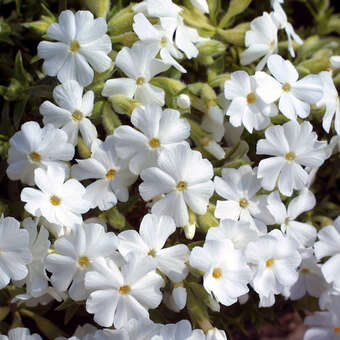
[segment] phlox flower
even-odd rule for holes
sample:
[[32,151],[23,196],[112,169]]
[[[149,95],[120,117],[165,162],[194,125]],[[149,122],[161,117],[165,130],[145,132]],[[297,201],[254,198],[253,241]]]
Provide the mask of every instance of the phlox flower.
[[226,111],[226,115],[230,117],[230,122],[233,126],[238,127],[242,125],[252,134],[253,129],[261,130],[268,126],[270,122],[270,116],[275,116],[278,112],[275,104],[266,104],[256,93],[256,82],[254,76],[250,77],[246,71],[236,71],[231,74],[231,79],[226,81],[224,87],[224,94],[226,99],[231,100],[230,104]]
[[319,76],[314,74],[308,75],[298,81],[299,76],[297,71],[293,64],[288,60],[285,60],[280,56],[276,54],[269,57],[267,64],[269,70],[274,77],[271,76],[264,72],[257,72],[255,76],[258,87],[257,86],[256,92],[262,99],[265,102],[269,104],[279,99],[279,110],[288,118],[296,121],[297,117],[306,118],[310,113],[310,104],[315,104],[321,99],[323,94],[321,81]]
[[320,167],[323,163],[327,156],[326,148],[327,142],[318,141],[316,132],[312,132],[312,125],[306,121],[299,125],[296,121],[291,121],[282,125],[278,125],[267,128],[265,132],[265,139],[258,140],[256,153],[262,155],[270,155],[272,157],[261,160],[258,167],[257,176],[262,179],[262,185],[265,190],[273,190],[277,182],[279,191],[286,196],[291,196],[294,189],[300,190],[308,184],[309,178],[307,171],[303,166],[312,169]]
[[107,55],[112,49],[112,45],[110,37],[105,34],[107,31],[107,25],[104,18],[94,18],[92,13],[88,11],[79,11],[74,14],[69,9],[60,14],[58,23],[51,24],[47,30],[47,35],[58,42],[52,42],[44,41],[39,43],[38,50],[38,55],[45,60],[43,64],[43,69],[46,74],[50,76],[57,76],[59,81],[63,83],[68,80],[77,80],[81,86],[86,86],[92,82],[94,75],[94,70],[101,73],[109,69],[112,63],[111,58]]
[[224,135],[225,130],[223,125],[224,119],[224,114],[222,110],[219,106],[215,105],[208,107],[208,111],[207,114],[203,116],[201,124],[201,126],[205,131],[209,132],[210,135],[216,142],[220,142]]
[[206,236],[206,240],[222,240],[226,239],[231,240],[235,249],[245,250],[249,242],[256,240],[258,236],[258,232],[251,228],[250,223],[245,221],[236,221],[229,219],[224,219],[220,221],[218,226],[213,228],[209,228]]
[[172,0],[163,0],[161,4],[158,0],[144,0],[133,7],[134,12],[138,13],[142,13],[150,17],[159,17],[157,18],[166,17],[177,17],[180,12],[183,11],[181,7],[173,3]]
[[312,328],[308,329],[305,334],[303,340],[340,340],[340,297],[334,297],[332,303],[329,307],[327,311],[321,312],[316,312],[312,315],[305,318],[304,323],[309,326],[312,326]]
[[301,256],[298,251],[298,244],[292,239],[284,236],[281,231],[275,229],[267,234],[260,237],[256,240],[248,244],[246,251],[247,262],[253,270],[254,274],[252,285],[254,289],[260,296],[260,306],[267,307],[272,306],[276,300],[274,295],[284,293],[286,289],[291,288],[298,279],[298,273],[297,269],[301,262]]
[[28,231],[29,235],[29,247],[32,254],[32,262],[28,266],[28,274],[26,278],[26,294],[30,294],[33,297],[38,297],[48,288],[48,284],[44,261],[49,249],[50,245],[49,237],[49,233],[42,225],[39,231],[37,225],[39,220],[34,220],[31,218],[26,218],[23,222],[24,229]]
[[0,340],[42,340],[41,336],[37,334],[31,334],[29,329],[28,328],[18,327],[16,328],[10,329],[8,333],[8,336],[4,335],[0,335]]
[[169,236],[175,232],[176,226],[172,218],[167,216],[158,216],[150,214],[144,216],[140,226],[139,233],[134,230],[129,230],[121,232],[118,237],[119,241],[118,251],[127,259],[133,252],[137,256],[141,257],[146,256],[150,258],[154,264],[154,268],[159,270],[169,277],[172,281],[177,282],[184,280],[188,273],[188,269],[186,263],[189,258],[189,250],[185,244],[179,244],[165,248],[164,246]]
[[303,44],[303,41],[299,36],[294,30],[293,26],[288,22],[287,16],[285,12],[279,2],[278,0],[274,1],[272,6],[274,10],[271,14],[273,20],[277,25],[279,29],[283,29],[285,32],[287,36],[288,40],[288,48],[289,52],[294,59],[295,55],[295,54],[292,41],[293,40],[299,45]]
[[88,272],[85,277],[85,287],[93,292],[89,296],[86,302],[86,308],[87,312],[94,314],[94,320],[102,326],[109,327],[113,324],[115,328],[120,328],[127,324],[128,320],[133,319],[140,320],[149,318],[148,309],[158,307],[162,299],[162,294],[160,289],[164,282],[161,276],[157,274],[152,263],[146,257],[138,258],[131,256],[126,264],[120,270],[114,262],[110,259],[106,260],[102,258],[93,264],[93,271]]
[[245,44],[247,48],[241,55],[241,65],[247,65],[259,58],[262,58],[255,69],[258,71],[263,69],[270,55],[276,52],[278,48],[278,36],[277,38],[278,30],[277,25],[273,21],[271,16],[265,11],[262,16],[256,18],[251,22],[250,27],[251,27],[250,31],[247,31],[245,37]]
[[109,329],[104,329],[103,332],[104,339],[114,339],[135,340],[147,340],[152,339],[153,335],[159,334],[159,330],[161,326],[148,319],[129,319],[121,328],[113,330]]
[[206,340],[227,340],[227,337],[225,331],[215,328],[211,329],[210,328],[206,334]]
[[332,74],[326,71],[322,71],[324,72],[320,72],[319,76],[323,86],[323,97],[316,103],[317,107],[325,107],[326,110],[322,120],[322,125],[327,134],[330,130],[331,124],[334,117],[334,127],[338,135],[340,135],[340,101],[338,93],[333,81]]
[[152,78],[158,74],[167,70],[171,66],[158,59],[155,58],[159,51],[158,45],[150,44],[146,44],[138,40],[131,48],[125,47],[120,50],[115,60],[116,66],[124,72],[129,78],[122,78],[110,79],[106,81],[102,92],[102,96],[109,97],[119,94],[132,98],[145,105],[150,104],[156,104],[163,106],[165,102],[165,94],[164,90],[149,83]]
[[328,283],[332,283],[335,288],[340,291],[340,278],[339,274],[338,269],[340,265],[340,217],[334,220],[334,225],[330,225],[323,228],[319,231],[318,236],[319,240],[314,245],[314,249],[317,259],[321,259],[325,257],[330,257],[321,267],[322,272],[325,278]]
[[32,255],[29,246],[29,235],[27,231],[28,230],[20,229],[20,223],[13,217],[5,217],[1,216],[0,221],[0,290],[9,284],[10,280],[23,280],[28,274],[28,270],[27,265],[32,262]]
[[143,170],[152,166],[156,166],[159,155],[164,151],[180,143],[183,144],[190,135],[190,124],[185,120],[180,118],[180,114],[177,110],[169,109],[162,110],[160,106],[156,105],[148,105],[144,107],[137,107],[133,112],[131,116],[131,121],[135,128],[125,125],[120,126],[114,131],[113,140],[113,145],[119,157],[128,160],[129,164],[129,168],[131,172],[138,175]]
[[90,147],[92,142],[97,138],[97,131],[95,127],[88,118],[92,113],[94,105],[94,95],[93,91],[87,91],[83,96],[83,88],[74,80],[70,80],[54,88],[53,95],[56,105],[48,101],[43,102],[40,108],[40,113],[43,115],[43,124],[53,124],[56,128],[60,128],[68,135],[68,141],[74,145],[76,145],[78,141],[78,136],[79,130],[86,145]]
[[118,157],[114,147],[115,145],[114,139],[112,135],[106,137],[104,142],[98,140],[93,144],[92,149],[91,157],[83,160],[77,159],[77,164],[72,166],[72,176],[78,180],[91,179],[93,178],[97,180],[86,187],[86,192],[83,198],[91,203],[91,208],[99,207],[100,210],[107,210],[117,204],[117,200],[124,202],[128,201],[129,195],[128,187],[135,182],[136,176],[129,171],[127,162]]
[[176,25],[173,24],[169,26],[152,25],[141,12],[134,17],[134,21],[133,28],[139,39],[143,42],[156,45],[158,47],[161,59],[167,64],[174,66],[178,70],[183,73],[186,73],[186,71],[175,59],[183,59],[183,54],[178,50],[173,41],[174,33],[176,29]]
[[11,180],[20,180],[24,183],[33,186],[34,184],[34,170],[38,168],[45,169],[51,165],[60,167],[64,169],[65,173],[69,173],[69,168],[64,161],[68,161],[72,159],[74,155],[74,146],[68,142],[68,138],[66,133],[60,129],[57,129],[50,124],[40,129],[39,123],[31,121],[23,124],[20,131],[16,132],[9,142],[10,146],[7,160],[9,164],[6,173]]
[[257,192],[261,189],[261,180],[257,178],[256,169],[254,171],[249,165],[245,165],[237,169],[226,168],[222,170],[222,177],[216,176],[214,180],[215,184],[215,191],[226,200],[222,201],[218,200],[216,204],[215,216],[220,219],[228,219],[245,221],[249,222],[252,229],[264,234],[267,230],[266,225],[272,223],[272,218],[266,207],[266,195],[260,195],[256,196]]
[[298,269],[299,273],[299,277],[296,283],[291,287],[290,294],[290,299],[297,300],[303,297],[307,293],[312,296],[316,297],[320,296],[325,287],[325,282],[321,271],[321,267],[318,263],[313,253],[313,248],[307,248],[300,251],[302,257],[302,261]]
[[199,329],[192,330],[191,323],[187,320],[182,320],[174,324],[168,324],[164,325],[160,328],[159,335],[156,335],[150,339],[152,340],[204,340],[206,339],[203,331]]
[[308,247],[313,245],[316,238],[317,232],[315,227],[307,223],[300,222],[296,221],[297,217],[303,213],[312,209],[315,205],[316,201],[313,193],[308,190],[303,190],[299,195],[289,202],[287,209],[280,199],[280,196],[278,190],[270,194],[267,199],[268,203],[267,207],[274,219],[274,224],[279,224],[283,233],[297,241],[301,247]]
[[69,295],[72,299],[77,301],[85,299],[88,293],[84,285],[84,280],[85,274],[93,269],[93,265],[99,259],[108,257],[113,255],[117,248],[117,242],[116,237],[113,232],[106,233],[103,227],[99,224],[89,223],[90,224],[76,225],[70,234],[58,239],[54,243],[55,252],[47,256],[46,261],[46,269],[52,273],[50,280],[54,287],[59,291],[64,291],[68,290]]
[[80,182],[74,179],[68,179],[65,183],[65,172],[59,167],[50,166],[45,170],[39,168],[35,170],[35,180],[36,186],[40,189],[28,188],[24,188],[21,193],[21,199],[25,203],[25,210],[34,216],[42,216],[52,223],[64,225],[71,227],[82,222],[82,218],[81,214],[86,213],[90,207],[90,203],[84,199],[85,189]]
[[190,265],[195,268],[203,272],[203,285],[206,291],[214,296],[216,300],[226,306],[229,306],[237,302],[237,298],[243,295],[249,291],[247,285],[251,279],[251,271],[241,250],[235,249],[232,242],[227,238],[222,240],[206,240],[203,247],[194,247],[191,252],[190,257]]
[[213,169],[211,163],[206,159],[202,159],[201,153],[197,151],[192,151],[187,144],[180,144],[170,149],[164,150],[160,155],[157,162],[157,167],[153,167],[143,170],[140,175],[143,181],[139,188],[140,194],[144,200],[150,200],[163,194],[165,196],[157,201],[152,207],[152,213],[159,215],[167,215],[173,217],[177,226],[183,226],[187,224],[189,219],[188,214],[188,208],[198,214],[205,214],[211,196],[214,190],[214,186],[211,180],[213,173]]

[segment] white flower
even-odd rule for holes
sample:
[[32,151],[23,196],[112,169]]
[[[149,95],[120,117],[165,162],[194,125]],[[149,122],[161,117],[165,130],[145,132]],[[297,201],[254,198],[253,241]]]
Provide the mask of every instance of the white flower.
[[214,329],[209,329],[206,335],[206,340],[227,340],[227,337],[224,331],[222,330],[216,329],[218,328],[212,328]]
[[202,159],[201,153],[197,151],[192,151],[187,144],[180,144],[170,149],[162,151],[158,159],[158,167],[149,168],[142,171],[141,177],[144,182],[138,187],[141,195],[144,200],[150,200],[164,193],[164,197],[157,201],[152,207],[152,213],[159,215],[167,215],[173,217],[177,226],[185,226],[188,222],[188,207],[194,212],[198,214],[205,214],[209,200],[215,188],[211,179],[213,175],[213,169],[211,163],[206,159]]
[[36,297],[40,296],[42,292],[46,290],[48,286],[47,276],[45,270],[45,266],[44,261],[47,254],[50,246],[49,235],[48,231],[41,225],[39,232],[37,228],[38,220],[35,221],[31,218],[26,218],[23,222],[24,229],[28,231],[29,235],[29,247],[32,254],[32,262],[28,266],[29,271],[26,280],[26,286],[27,294],[33,295],[31,297]]
[[278,190],[270,194],[267,199],[268,203],[267,207],[274,219],[274,224],[279,224],[281,227],[281,231],[298,242],[301,247],[308,247],[313,245],[316,238],[317,232],[315,227],[309,224],[296,221],[297,217],[303,213],[312,209],[315,205],[316,201],[313,193],[308,190],[304,190],[289,203],[287,209],[282,202]]
[[30,330],[28,328],[18,327],[16,328],[10,329],[8,333],[8,336],[2,335],[0,335],[0,340],[42,340],[41,336],[37,334],[30,334]]
[[153,26],[146,18],[141,12],[134,17],[134,21],[133,28],[139,39],[144,42],[148,44],[152,44],[158,47],[161,59],[167,64],[171,65],[181,72],[186,73],[186,70],[174,59],[179,59],[183,58],[183,54],[178,50],[174,43],[173,39],[176,28],[176,22],[173,22],[172,25],[166,26],[161,26],[157,25]]
[[325,107],[326,110],[322,120],[322,124],[324,129],[327,133],[330,131],[331,123],[335,115],[334,126],[336,131],[339,136],[340,134],[340,102],[337,89],[336,88],[333,81],[332,74],[326,71],[322,71],[324,72],[320,72],[319,76],[323,86],[323,97],[316,103],[317,107]]
[[202,128],[210,134],[213,139],[217,142],[220,142],[224,135],[225,130],[223,125],[224,119],[224,114],[222,110],[219,106],[215,105],[208,107],[208,111],[206,115],[204,115],[201,124]]
[[67,291],[72,299],[77,301],[85,299],[88,293],[84,285],[84,278],[86,273],[92,270],[95,262],[102,258],[108,257],[114,254],[117,247],[117,242],[116,237],[113,232],[107,233],[101,225],[89,223],[90,224],[76,225],[70,235],[57,239],[54,243],[55,252],[47,256],[46,261],[46,269],[52,273],[50,280],[55,288],[59,291]]
[[159,274],[157,274],[152,263],[146,258],[138,258],[131,256],[127,264],[122,267],[121,272],[113,261],[102,259],[93,264],[93,271],[88,272],[85,277],[85,284],[86,288],[92,291],[86,302],[86,310],[90,313],[94,314],[94,320],[102,326],[109,327],[113,324],[115,328],[123,327],[132,318],[139,320],[149,318],[148,309],[158,307],[162,299],[162,295],[160,288],[163,284],[163,280]]
[[255,69],[262,70],[266,63],[269,56],[277,51],[278,45],[278,40],[277,36],[278,30],[277,25],[273,21],[271,17],[268,13],[264,12],[262,16],[254,19],[250,24],[251,30],[246,32],[245,39],[245,44],[247,48],[241,55],[241,65],[247,65],[251,63],[257,59],[263,57]]
[[194,247],[190,256],[190,265],[204,273],[203,280],[203,285],[207,292],[215,297],[217,301],[228,307],[238,301],[236,299],[249,291],[247,285],[251,279],[251,269],[246,265],[246,260],[241,250],[235,249],[232,242],[226,238],[222,240],[206,240],[203,247]]
[[205,340],[205,336],[202,330],[198,329],[192,330],[191,323],[187,320],[182,320],[174,324],[167,324],[162,326],[160,330],[159,334],[151,338],[151,340]]
[[89,201],[84,200],[85,188],[76,179],[70,179],[65,182],[65,172],[59,167],[50,166],[45,170],[39,168],[35,170],[35,183],[40,190],[32,188],[24,188],[21,193],[21,201],[26,202],[25,209],[31,214],[38,217],[42,216],[52,223],[64,225],[71,227],[82,222],[82,218],[81,214],[86,213],[90,207]]
[[301,118],[306,118],[310,113],[310,104],[315,104],[321,99],[323,94],[321,81],[318,75],[309,75],[299,80],[298,81],[299,75],[295,67],[289,60],[285,60],[280,56],[276,54],[269,57],[267,64],[269,70],[274,77],[274,78],[264,72],[257,72],[255,76],[258,87],[257,86],[256,93],[267,103],[272,103],[279,99],[279,110],[288,118],[292,120],[296,120],[297,116]]
[[249,222],[243,221],[236,221],[228,219],[223,219],[218,226],[213,228],[209,228],[208,232],[206,236],[206,240],[220,240],[229,239],[233,244],[235,249],[245,250],[245,249],[249,242],[256,240],[258,236],[258,233],[252,229]]
[[208,4],[206,0],[191,0],[192,5],[196,8],[203,13],[209,13],[209,9]]
[[138,13],[142,13],[150,17],[159,17],[157,18],[166,17],[175,17],[175,19],[182,10],[182,8],[172,2],[172,0],[162,0],[162,3],[160,4],[159,0],[145,0],[133,6],[133,10]]
[[67,142],[67,136],[65,132],[50,125],[40,128],[38,122],[25,122],[21,127],[21,131],[16,132],[9,142],[10,146],[8,156],[8,160],[9,166],[6,172],[8,176],[11,180],[20,180],[24,183],[33,186],[34,184],[34,170],[38,168],[45,168],[50,165],[62,167],[67,174],[69,172],[68,165],[62,161],[68,161],[72,159],[74,155],[74,146]]
[[20,305],[20,304],[24,304],[28,307],[35,307],[39,305],[43,305],[44,306],[48,304],[52,301],[55,300],[59,302],[66,300],[67,297],[65,293],[61,292],[58,292],[54,287],[48,286],[44,291],[36,292],[34,297],[30,294],[19,294],[14,297],[11,302]]
[[322,272],[325,278],[328,283],[332,283],[336,289],[340,291],[340,278],[339,274],[338,269],[340,265],[340,216],[334,221],[334,225],[330,225],[323,228],[319,231],[318,235],[319,241],[314,244],[314,249],[316,257],[319,259],[326,257],[330,257],[321,267]]
[[297,249],[298,245],[295,241],[283,235],[281,231],[276,229],[265,235],[261,236],[255,241],[249,243],[246,252],[247,260],[253,269],[254,273],[254,277],[252,283],[254,289],[260,296],[260,305],[269,307],[274,304],[275,300],[274,295],[284,293],[285,289],[290,288],[297,281],[298,277],[297,267],[301,264],[301,257]]
[[152,78],[158,74],[167,70],[171,66],[158,59],[155,58],[159,51],[158,46],[137,41],[131,48],[123,47],[119,52],[115,60],[116,66],[124,72],[129,78],[121,78],[111,79],[106,81],[102,93],[103,96],[108,97],[119,94],[132,98],[145,105],[150,104],[156,104],[163,106],[165,102],[165,94],[164,90],[149,83]]
[[271,155],[272,157],[260,161],[257,174],[258,178],[262,178],[262,185],[265,190],[273,190],[278,179],[278,188],[283,195],[292,196],[293,189],[300,190],[307,185],[309,179],[308,174],[303,166],[313,169],[321,166],[327,157],[326,146],[327,142],[323,142],[317,141],[317,134],[312,131],[312,125],[306,121],[300,125],[295,121],[291,121],[282,125],[278,125],[267,128],[265,132],[265,139],[258,140],[256,153],[262,155]]
[[256,93],[256,82],[254,76],[250,77],[245,71],[236,71],[231,74],[231,79],[226,81],[224,87],[224,92],[226,99],[232,100],[226,112],[226,113],[230,118],[230,122],[233,126],[238,127],[242,125],[252,134],[253,129],[261,130],[268,126],[270,122],[269,117],[277,114],[277,109],[275,104],[266,104]]
[[196,29],[185,25],[182,17],[177,15],[177,18],[171,17],[164,17],[160,18],[161,25],[164,27],[176,26],[175,37],[175,42],[177,47],[185,54],[188,59],[195,58],[199,55],[199,51],[195,45],[195,44],[201,42],[208,40],[205,38],[201,38],[198,33]]
[[150,320],[146,319],[142,319],[138,320],[134,319],[130,319],[125,323],[123,327],[114,330],[108,329],[104,329],[103,332],[104,338],[98,340],[110,339],[133,340],[150,340],[154,335],[158,334],[161,326],[160,324],[157,324]]
[[277,25],[279,29],[284,29],[286,33],[288,40],[288,49],[292,57],[295,57],[295,52],[294,52],[292,40],[293,40],[299,45],[303,44],[303,42],[299,35],[295,33],[293,26],[288,22],[287,16],[280,4],[277,0],[275,1],[274,1],[272,6],[274,10],[271,14],[273,20]]
[[77,160],[77,164],[72,167],[72,176],[79,180],[89,179],[94,178],[96,181],[87,186],[84,199],[91,202],[91,208],[99,207],[100,210],[106,210],[117,204],[117,200],[124,202],[128,201],[129,195],[128,187],[135,182],[136,176],[129,171],[127,162],[118,158],[114,148],[115,145],[113,136],[111,135],[106,137],[105,142],[97,140],[95,144],[92,148],[92,152],[91,157],[83,160]]
[[318,264],[316,259],[311,248],[307,248],[300,252],[302,256],[302,261],[299,267],[299,277],[296,283],[292,287],[290,291],[290,298],[293,300],[297,300],[304,296],[307,293],[312,296],[316,297],[320,296],[325,286],[323,277],[321,272],[320,265]]
[[331,58],[330,56],[330,61],[332,69],[336,70],[336,69],[340,68],[340,56],[332,56]]
[[118,237],[119,239],[119,244],[118,248],[120,253],[127,259],[132,253],[139,257],[147,256],[152,260],[155,269],[157,268],[171,279],[172,281],[177,282],[184,280],[188,273],[186,262],[189,258],[189,251],[186,245],[182,244],[178,244],[171,247],[163,248],[169,236],[175,232],[176,228],[175,224],[172,218],[167,216],[159,216],[148,214],[144,216],[140,226],[139,233],[134,230],[129,230],[121,232]]
[[9,284],[10,280],[22,280],[27,276],[28,272],[27,265],[32,262],[32,255],[29,246],[29,235],[27,231],[20,229],[20,224],[14,217],[1,217],[0,218],[0,290]]
[[43,124],[53,124],[55,127],[60,128],[68,135],[68,141],[74,145],[76,145],[78,141],[78,135],[79,129],[87,146],[91,147],[91,143],[97,138],[97,131],[95,127],[88,118],[92,113],[93,109],[94,95],[93,91],[88,91],[83,95],[83,88],[74,80],[70,80],[58,86],[53,91],[53,96],[57,106],[49,101],[45,101],[40,107],[40,112],[43,116]]
[[159,155],[165,150],[185,141],[190,135],[190,124],[185,120],[180,118],[180,114],[177,110],[169,109],[162,110],[160,106],[156,105],[148,105],[145,107],[137,107],[133,112],[131,116],[131,121],[135,128],[125,125],[118,127],[114,132],[113,140],[115,149],[119,157],[129,160],[129,165],[130,171],[138,175],[142,170],[152,166],[156,166]]
[[312,315],[305,318],[305,324],[313,327],[307,330],[304,336],[303,340],[338,340],[340,337],[340,297],[334,297],[332,303],[329,307],[329,310],[324,312],[316,312]]
[[216,193],[226,199],[225,201],[218,200],[216,204],[215,216],[220,219],[228,219],[245,221],[249,222],[252,229],[265,234],[267,230],[266,225],[271,223],[273,219],[266,208],[266,195],[262,195],[256,196],[257,192],[261,189],[261,180],[257,178],[256,172],[249,165],[245,165],[237,169],[232,169],[226,168],[222,169],[222,178],[217,176],[214,178]]
[[74,14],[69,10],[61,12],[59,18],[59,22],[51,24],[47,31],[47,36],[59,42],[50,42],[44,41],[39,43],[38,50],[38,55],[44,59],[43,69],[46,74],[50,76],[57,76],[59,81],[63,83],[68,80],[76,80],[83,86],[87,86],[92,82],[94,75],[94,70],[101,73],[110,68],[112,61],[107,54],[112,50],[111,38],[105,34],[107,31],[107,25],[104,18],[100,18],[94,19],[93,14],[88,11],[79,11]]

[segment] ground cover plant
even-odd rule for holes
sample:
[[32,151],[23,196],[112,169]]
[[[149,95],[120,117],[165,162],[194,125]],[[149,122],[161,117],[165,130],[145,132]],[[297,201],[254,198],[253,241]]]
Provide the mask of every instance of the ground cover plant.
[[288,336],[281,319],[292,314],[308,326],[299,340],[340,340],[340,194],[339,190],[340,140],[340,102],[337,89],[340,85],[340,19],[336,2],[324,0],[150,0],[132,2],[125,0],[54,0],[38,2],[34,0],[1,0],[0,7],[0,333],[1,340],[41,339],[220,340],[260,339],[267,324],[277,327],[281,336]]

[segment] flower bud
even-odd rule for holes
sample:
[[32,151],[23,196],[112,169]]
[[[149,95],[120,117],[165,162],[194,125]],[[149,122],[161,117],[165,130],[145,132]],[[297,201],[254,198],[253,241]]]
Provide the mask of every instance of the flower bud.
[[131,115],[134,109],[141,104],[134,100],[123,95],[115,95],[110,97],[109,98],[109,102],[110,101],[114,110],[119,113]]
[[216,328],[211,328],[213,329],[208,330],[206,339],[209,340],[227,340],[227,337],[224,331]]
[[177,98],[177,104],[179,108],[184,109],[189,109],[191,105],[191,101],[189,96],[185,94],[180,94]]
[[205,150],[215,157],[217,160],[221,160],[225,158],[225,152],[223,148],[213,139],[209,137],[205,137],[205,138],[201,140],[201,144]]
[[218,35],[224,40],[229,43],[233,45],[243,47],[244,45],[245,38],[245,34],[250,28],[250,27],[249,23],[242,23],[231,29],[226,30],[218,29],[217,31]]
[[222,42],[215,40],[210,40],[208,41],[199,43],[198,45],[197,43],[197,47],[199,51],[199,55],[202,56],[208,57],[208,56],[212,57],[224,52],[226,48],[225,44],[222,43]]
[[89,10],[93,13],[98,17],[102,17],[106,18],[107,14],[110,9],[110,0],[85,0],[85,3]]

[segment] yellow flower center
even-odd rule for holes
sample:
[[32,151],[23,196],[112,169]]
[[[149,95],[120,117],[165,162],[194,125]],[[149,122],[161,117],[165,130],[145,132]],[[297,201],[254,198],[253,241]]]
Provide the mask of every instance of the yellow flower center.
[[71,42],[69,46],[69,50],[72,52],[78,52],[78,51],[80,48],[81,47],[79,42],[75,40]]
[[310,269],[308,268],[304,268],[300,271],[304,274],[306,274],[310,273]]
[[161,144],[159,139],[155,138],[153,138],[149,140],[149,143],[148,143],[151,148],[156,148],[160,147],[160,143]]
[[131,290],[130,286],[128,285],[126,285],[119,288],[119,293],[122,294],[128,294]]
[[29,157],[30,157],[32,161],[36,162],[40,162],[41,161],[41,157],[39,153],[35,152],[31,152],[29,155]]
[[244,198],[243,198],[239,200],[239,203],[240,207],[245,208],[248,206],[248,201]]
[[217,279],[221,277],[222,276],[222,272],[221,268],[214,268],[212,275],[213,277]]
[[80,256],[78,259],[78,264],[83,268],[89,267],[88,266],[90,263],[90,261],[88,257],[86,256]]
[[58,196],[54,195],[50,197],[50,202],[53,206],[57,206],[60,205],[61,201],[61,200]]
[[136,84],[139,85],[143,85],[145,82],[145,78],[143,77],[138,77],[136,80]]
[[293,152],[289,152],[285,154],[285,159],[288,161],[293,161],[296,157],[295,153]]
[[148,253],[149,256],[155,257],[156,255],[156,253],[154,249],[151,249]]
[[282,87],[283,91],[288,92],[291,90],[291,85],[288,83],[286,83],[282,85]]
[[167,39],[164,35],[161,39],[160,44],[161,47],[165,47],[167,43]]
[[274,258],[272,258],[266,261],[266,266],[267,268],[271,267],[274,263],[275,262]]
[[111,169],[107,171],[106,176],[107,179],[110,180],[115,177],[116,171],[117,170]]
[[247,103],[249,104],[253,104],[256,100],[257,98],[255,92],[252,92],[248,94],[247,97]]
[[183,191],[187,189],[187,183],[185,181],[181,181],[177,183],[176,189],[179,191]]
[[83,119],[83,115],[81,111],[77,110],[75,110],[72,114],[72,118],[75,122],[79,122]]

